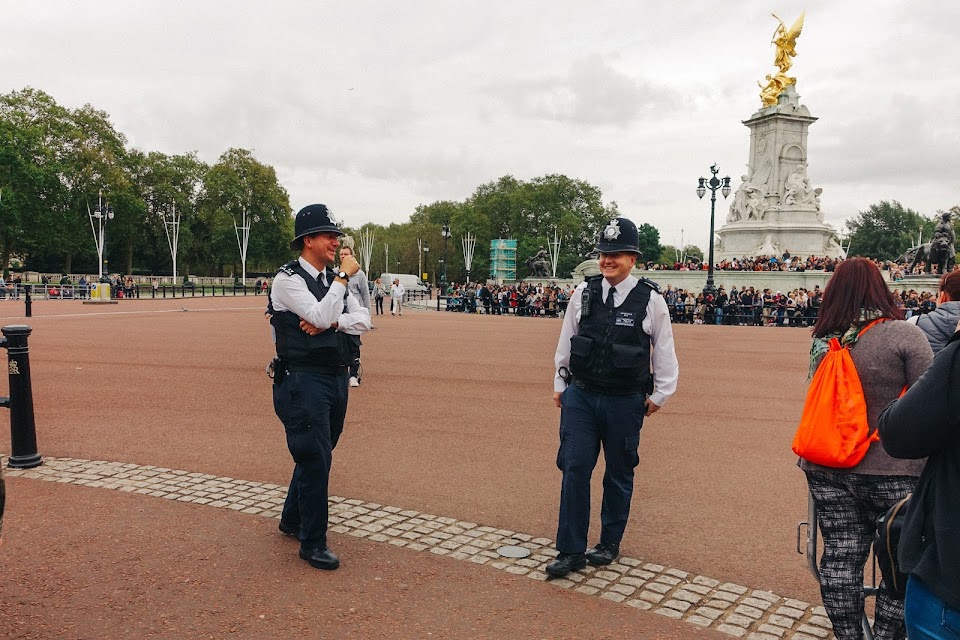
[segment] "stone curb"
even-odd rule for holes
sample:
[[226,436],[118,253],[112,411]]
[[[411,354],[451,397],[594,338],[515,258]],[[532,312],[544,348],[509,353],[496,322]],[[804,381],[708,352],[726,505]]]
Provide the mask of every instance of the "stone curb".
[[[549,580],[541,568],[555,557],[553,541],[546,538],[355,499],[330,496],[330,531],[412,550],[465,561],[552,584],[557,587],[608,600],[749,640],[823,640],[833,638],[831,624],[823,607],[796,600],[629,557],[621,557],[608,567],[588,567],[565,578]],[[32,479],[126,492],[278,519],[286,493],[286,486],[145,465],[102,461],[46,457],[42,466],[31,469],[5,469],[6,476]],[[521,546],[531,551],[527,558],[513,559],[500,556],[495,549],[505,545]],[[0,456],[0,464],[6,465],[6,456]]]

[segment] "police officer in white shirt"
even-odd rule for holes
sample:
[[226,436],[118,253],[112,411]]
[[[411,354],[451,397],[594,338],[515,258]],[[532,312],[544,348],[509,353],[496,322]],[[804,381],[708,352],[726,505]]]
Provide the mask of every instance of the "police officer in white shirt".
[[275,331],[277,356],[273,390],[274,409],[285,428],[287,444],[295,465],[279,526],[280,532],[300,539],[300,556],[315,568],[333,570],[339,566],[339,558],[327,547],[328,489],[332,452],[342,432],[348,400],[348,367],[353,357],[349,333],[357,335],[370,329],[370,312],[346,291],[349,278],[360,269],[353,255],[343,256],[339,272],[335,273],[329,268],[335,263],[341,232],[331,220],[326,205],[316,204],[305,207],[297,214],[292,248],[300,251],[299,259],[286,264],[278,271],[271,290],[268,312]]
[[[638,229],[634,223],[623,217],[611,220],[602,231],[598,245],[601,275],[588,279],[574,290],[565,315],[555,356],[554,402],[561,408],[560,444],[556,463],[563,473],[557,539],[558,557],[545,568],[547,575],[558,578],[585,567],[610,564],[616,559],[629,514],[642,420],[659,410],[676,389],[679,371],[668,309],[656,283],[630,275],[640,253]],[[587,552],[590,511],[590,481],[601,447],[605,461],[599,542]]]

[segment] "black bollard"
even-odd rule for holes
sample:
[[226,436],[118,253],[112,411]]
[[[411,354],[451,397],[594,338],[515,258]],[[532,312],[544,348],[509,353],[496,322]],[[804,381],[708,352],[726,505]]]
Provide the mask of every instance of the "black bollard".
[[25,317],[29,318],[32,317],[32,305],[31,288],[27,286],[25,293]]
[[32,468],[42,464],[42,459],[37,449],[35,424],[29,362],[28,337],[33,329],[28,325],[10,325],[2,328],[3,337],[0,344],[8,350],[9,398],[3,398],[1,403],[10,408],[11,442],[11,454],[8,460],[8,466],[15,468]]

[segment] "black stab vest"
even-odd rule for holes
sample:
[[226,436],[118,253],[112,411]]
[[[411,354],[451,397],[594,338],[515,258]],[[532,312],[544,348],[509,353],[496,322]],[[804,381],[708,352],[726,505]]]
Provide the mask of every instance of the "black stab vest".
[[589,279],[585,292],[583,309],[589,303],[589,313],[581,313],[578,335],[571,337],[570,370],[575,379],[590,387],[616,394],[651,392],[652,380],[650,366],[651,339],[642,329],[651,292],[651,287],[641,279],[619,306],[610,311],[603,301],[602,276]]
[[[343,366],[350,362],[351,354],[348,336],[332,327],[314,336],[310,336],[300,328],[301,318],[291,311],[274,311],[271,300],[268,304],[268,310],[272,315],[270,321],[275,330],[277,355],[292,369],[302,368]],[[311,276],[296,259],[280,268],[277,273],[284,273],[291,276],[295,274],[302,278],[310,291],[319,302],[328,293],[329,287]],[[344,298],[344,311],[346,308],[346,292]]]

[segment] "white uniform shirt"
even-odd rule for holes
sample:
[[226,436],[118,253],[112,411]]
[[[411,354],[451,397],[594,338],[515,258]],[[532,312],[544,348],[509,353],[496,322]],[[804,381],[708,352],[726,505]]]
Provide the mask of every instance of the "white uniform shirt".
[[[679,373],[679,367],[675,351],[669,312],[665,301],[659,293],[652,290],[641,327],[651,338],[651,366],[654,385],[654,390],[649,399],[658,406],[662,406],[676,390]],[[583,292],[587,285],[585,281],[575,289],[570,299],[566,310],[555,356],[555,370],[565,367],[569,368],[570,354],[570,339],[578,334]],[[639,281],[635,276],[630,275],[616,286],[615,307],[619,307]],[[555,392],[563,392],[567,385],[557,372],[555,376],[554,387]],[[602,279],[602,300],[606,300],[610,287],[609,281]]]
[[396,284],[391,286],[391,298],[402,298],[405,293],[405,287],[401,284]]
[[[334,323],[338,324],[338,331],[354,335],[359,335],[371,329],[370,309],[364,308],[350,293],[346,297],[346,312],[343,303],[346,288],[342,283],[334,281],[330,284],[328,294],[318,301],[299,275],[289,275],[281,271],[276,275],[271,292],[271,300],[275,311],[290,311],[322,331],[331,327]],[[301,256],[299,263],[311,277],[316,278],[320,272]]]

